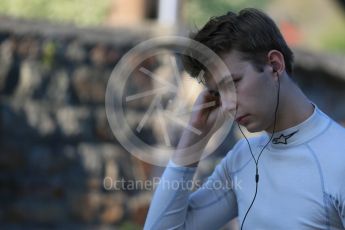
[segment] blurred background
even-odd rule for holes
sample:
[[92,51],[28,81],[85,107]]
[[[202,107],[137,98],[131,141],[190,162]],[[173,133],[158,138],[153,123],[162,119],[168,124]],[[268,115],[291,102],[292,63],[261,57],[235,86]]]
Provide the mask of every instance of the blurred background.
[[[44,229],[48,228],[79,229],[142,229],[152,195],[152,189],[109,190],[105,188],[104,177],[116,180],[148,180],[160,175],[163,169],[146,163],[133,157],[120,145],[111,132],[106,116],[104,102],[106,86],[112,70],[124,54],[140,42],[153,37],[164,35],[188,36],[189,32],[201,27],[212,16],[223,14],[230,10],[237,11],[245,7],[258,7],[273,17],[295,54],[295,71],[293,78],[307,95],[325,112],[341,124],[345,124],[345,0],[254,0],[101,0],[0,0],[0,125],[1,129],[0,148],[0,229]],[[203,178],[210,174],[216,164],[240,137],[235,129],[213,156],[200,163],[196,177]],[[134,79],[128,82],[128,89],[134,93],[151,88],[153,83],[139,73],[134,73]],[[146,127],[140,135],[147,143],[155,144],[161,135],[156,123]],[[138,124],[138,117],[144,114],[151,98],[130,104],[133,122]],[[161,70],[162,62],[148,60],[144,65],[149,69]],[[236,224],[230,224],[223,229],[236,229]],[[195,86],[195,94],[201,89]]]

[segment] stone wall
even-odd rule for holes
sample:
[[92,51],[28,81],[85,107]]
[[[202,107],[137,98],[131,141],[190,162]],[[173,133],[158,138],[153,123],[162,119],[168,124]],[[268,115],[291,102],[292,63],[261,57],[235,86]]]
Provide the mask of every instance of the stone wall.
[[13,227],[27,227],[31,228],[44,227],[72,228],[117,227],[121,229],[139,229],[145,218],[151,195],[150,191],[137,191],[105,190],[103,183],[104,178],[132,180],[147,179],[149,166],[133,158],[119,145],[111,132],[106,118],[104,102],[106,85],[112,70],[123,54],[137,42],[146,38],[149,34],[118,30],[120,40],[106,36],[118,34],[110,29],[97,30],[97,37],[93,30],[87,29],[72,30],[59,27],[52,33],[48,33],[53,25],[44,23],[31,25],[31,29],[36,26],[36,30],[24,29],[23,24],[30,27],[30,22],[9,20],[0,22],[0,75],[1,109],[0,118],[1,124],[0,165],[0,228]]

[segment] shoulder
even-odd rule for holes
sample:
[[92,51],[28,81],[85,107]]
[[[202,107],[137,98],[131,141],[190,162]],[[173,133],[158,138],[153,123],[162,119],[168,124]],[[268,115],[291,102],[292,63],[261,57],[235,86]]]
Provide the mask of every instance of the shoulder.
[[319,136],[307,144],[310,149],[315,155],[321,168],[323,176],[325,177],[325,183],[329,185],[329,189],[332,190],[339,188],[340,183],[339,182],[343,181],[343,177],[345,174],[345,128],[333,120],[334,119],[329,118],[330,122],[326,130]]
[[344,137],[345,139],[345,128],[336,122],[337,121],[332,120],[332,122],[329,129],[329,132],[331,132],[337,135],[336,138],[342,138],[342,140],[345,140]]
[[[323,111],[319,110],[320,114],[326,119],[329,121],[329,124],[327,128],[324,133],[324,134],[329,135],[327,136],[331,138],[330,139],[344,138],[345,136],[345,128],[338,123],[326,114]],[[335,134],[338,136],[332,137],[329,136],[333,134]]]
[[335,121],[333,119],[329,118],[329,124],[327,128],[322,132],[322,134],[317,137],[311,141],[310,140],[310,145],[314,146],[317,150],[340,150],[338,151],[331,151],[335,153],[337,152],[341,152],[342,154],[341,155],[345,157],[345,128],[343,127]]

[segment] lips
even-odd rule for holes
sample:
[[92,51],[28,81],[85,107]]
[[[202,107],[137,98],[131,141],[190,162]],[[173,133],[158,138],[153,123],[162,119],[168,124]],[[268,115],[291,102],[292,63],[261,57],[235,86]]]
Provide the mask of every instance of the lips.
[[245,114],[247,115],[239,116],[240,117],[236,118],[236,122],[240,123],[240,124],[244,122],[245,121],[245,117],[246,119],[249,115],[250,114]]

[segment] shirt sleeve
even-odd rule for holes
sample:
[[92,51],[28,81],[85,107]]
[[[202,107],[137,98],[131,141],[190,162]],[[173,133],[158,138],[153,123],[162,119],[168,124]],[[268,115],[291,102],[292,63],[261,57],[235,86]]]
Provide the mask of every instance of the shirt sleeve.
[[227,168],[227,161],[228,157],[225,157],[216,167],[214,171],[204,184],[199,187],[196,191],[192,192],[192,185],[199,186],[192,179],[197,168],[191,168],[178,166],[171,161],[169,162],[168,166],[164,172],[152,200],[144,228],[145,230],[158,229],[217,229],[223,226],[232,219],[237,216],[237,204],[234,189],[234,183],[231,178]]

